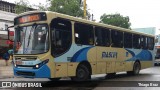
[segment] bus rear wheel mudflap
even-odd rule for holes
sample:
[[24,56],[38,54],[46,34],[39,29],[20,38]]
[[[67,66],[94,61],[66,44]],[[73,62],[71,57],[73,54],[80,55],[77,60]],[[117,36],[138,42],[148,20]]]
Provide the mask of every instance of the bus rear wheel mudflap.
[[76,72],[76,76],[75,77],[71,77],[72,80],[75,81],[85,81],[91,78],[90,72],[87,66],[82,64],[80,64],[77,68]]
[[140,61],[139,63],[137,60],[134,64],[133,69],[133,71],[128,71],[127,74],[130,75],[138,75],[141,69]]

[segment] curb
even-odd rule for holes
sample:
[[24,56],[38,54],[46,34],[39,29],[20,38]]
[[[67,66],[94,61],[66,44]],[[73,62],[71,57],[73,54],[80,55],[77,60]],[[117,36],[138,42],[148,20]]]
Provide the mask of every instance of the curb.
[[14,78],[14,76],[3,76],[5,77],[1,76],[0,75],[0,79],[5,79]]

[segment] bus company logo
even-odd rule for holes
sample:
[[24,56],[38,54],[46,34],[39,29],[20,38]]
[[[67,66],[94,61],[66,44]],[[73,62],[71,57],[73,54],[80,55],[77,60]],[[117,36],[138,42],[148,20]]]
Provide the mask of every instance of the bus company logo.
[[11,87],[11,82],[2,82],[2,87],[7,88]]
[[117,58],[118,54],[117,52],[102,52],[102,58]]

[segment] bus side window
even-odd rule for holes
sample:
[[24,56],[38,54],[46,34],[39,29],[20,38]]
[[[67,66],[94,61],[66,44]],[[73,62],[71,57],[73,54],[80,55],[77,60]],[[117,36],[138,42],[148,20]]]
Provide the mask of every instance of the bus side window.
[[111,43],[111,47],[117,47],[122,48],[123,46],[123,32],[114,30],[111,30],[111,38],[112,42]]
[[108,29],[97,27],[95,27],[95,31],[96,41],[96,45],[99,46],[105,46],[109,47],[110,45],[110,30]]
[[149,50],[153,50],[154,46],[154,38],[148,37],[148,48]]
[[134,34],[133,37],[133,48],[138,49],[142,48],[141,47],[141,39],[140,35]]
[[132,34],[130,33],[125,32],[124,35],[124,48],[132,48],[132,42],[133,44],[132,39]]
[[142,49],[148,49],[147,42],[147,37],[143,36],[141,36],[141,45]]
[[75,42],[76,44],[87,45],[93,45],[94,43],[94,35],[93,26],[80,23],[76,23],[74,24],[75,36]]

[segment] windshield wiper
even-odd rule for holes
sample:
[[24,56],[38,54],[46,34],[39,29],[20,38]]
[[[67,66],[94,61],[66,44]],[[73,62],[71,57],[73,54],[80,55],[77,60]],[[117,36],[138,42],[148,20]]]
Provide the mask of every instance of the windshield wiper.
[[30,31],[28,39],[27,48],[28,49],[31,37],[31,33],[34,32],[32,31],[36,29],[37,25],[35,22],[32,26],[32,27]]

